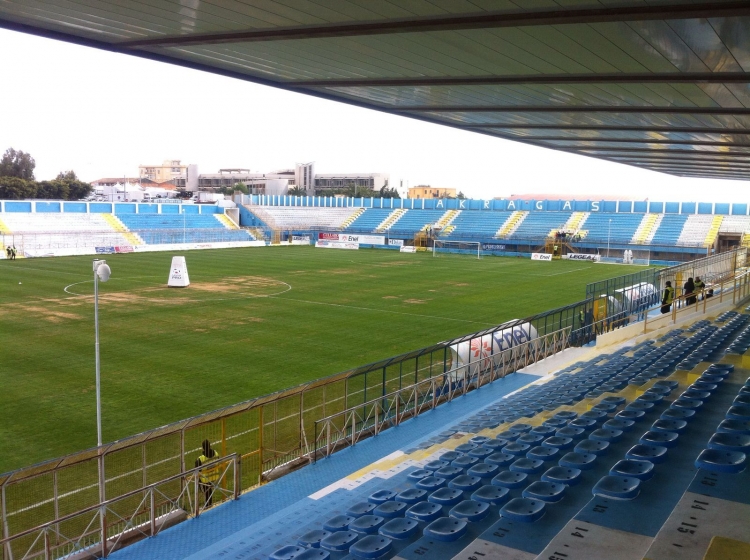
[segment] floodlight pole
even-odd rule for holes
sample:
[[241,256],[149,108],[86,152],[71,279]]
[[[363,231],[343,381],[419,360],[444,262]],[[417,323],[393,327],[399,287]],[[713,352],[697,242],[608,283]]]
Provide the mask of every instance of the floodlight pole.
[[[97,443],[98,447],[102,447],[102,425],[101,402],[100,379],[100,353],[99,349],[100,345],[99,330],[98,307],[98,285],[101,271],[103,272],[102,281],[106,282],[109,278],[110,271],[105,260],[98,259],[94,259],[93,263],[94,283],[94,303],[95,339],[95,368],[96,379],[95,383],[96,395],[97,423]],[[99,267],[104,267],[100,272]]]
[[100,448],[102,444],[101,409],[100,380],[100,353],[99,348],[100,344],[99,337],[98,304],[98,279],[97,270],[102,261],[98,260],[94,260],[94,301],[95,339],[95,345],[96,395],[97,432],[97,444]]

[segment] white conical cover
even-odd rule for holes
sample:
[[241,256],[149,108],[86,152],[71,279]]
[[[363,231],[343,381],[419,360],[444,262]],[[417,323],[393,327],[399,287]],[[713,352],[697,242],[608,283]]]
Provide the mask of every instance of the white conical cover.
[[171,287],[186,287],[190,284],[186,262],[185,258],[181,256],[173,256],[169,275],[168,286]]

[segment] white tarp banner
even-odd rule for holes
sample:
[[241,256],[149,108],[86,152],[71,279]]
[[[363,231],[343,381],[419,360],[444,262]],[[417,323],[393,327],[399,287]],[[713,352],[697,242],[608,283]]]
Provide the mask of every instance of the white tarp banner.
[[187,287],[190,283],[186,263],[185,257],[181,256],[174,256],[172,260],[168,284],[169,287]]
[[581,260],[598,262],[600,259],[600,255],[596,254],[590,254],[570,253],[562,256],[563,259],[576,260]]
[[385,236],[362,235],[356,234],[344,234],[320,232],[318,235],[318,239],[322,241],[334,241],[373,245],[385,245],[386,243]]
[[388,245],[393,246],[398,246],[400,247],[404,245],[404,240],[400,239],[389,239],[388,241]]
[[417,248],[413,246],[401,246],[399,250],[403,253],[415,253],[417,252]]
[[291,240],[291,244],[294,245],[309,245],[310,243],[310,236],[302,236],[294,235]]
[[532,253],[531,260],[542,261],[550,261],[552,260],[552,256],[551,254],[541,253]]
[[315,245],[318,248],[346,249],[353,250],[359,250],[359,244],[357,243],[346,242],[330,241],[318,240]]

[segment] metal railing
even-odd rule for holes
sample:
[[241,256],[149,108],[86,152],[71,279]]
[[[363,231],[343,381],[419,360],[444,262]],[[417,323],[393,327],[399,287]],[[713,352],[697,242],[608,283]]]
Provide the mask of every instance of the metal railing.
[[[676,296],[669,311],[655,316],[646,315],[644,322],[644,333],[648,332],[649,327],[653,330],[669,324],[675,324],[680,317],[687,314],[699,312],[706,314],[711,308],[728,301],[731,296],[732,305],[738,305],[750,295],[750,271],[745,271],[730,278],[706,285],[704,290],[691,294]],[[651,311],[660,309],[661,303],[653,307]],[[691,299],[696,300],[691,303]]]
[[314,437],[309,453],[311,458],[327,457],[339,449],[355,444],[365,437],[377,434],[388,428],[398,426],[402,421],[416,416],[456,397],[494,381],[563,350],[569,346],[570,326],[500,352],[474,360],[467,364],[461,364],[439,375],[435,375],[394,391],[380,395],[356,406],[348,408],[315,421]]
[[[105,557],[127,541],[156,535],[164,528],[179,519],[199,516],[206,508],[230,499],[237,499],[241,491],[240,462],[238,454],[232,454],[121,495],[30,528],[0,540],[3,558],[9,560],[20,560],[68,558],[97,556]],[[207,485],[200,482],[201,470],[217,469],[217,479],[214,484]]]

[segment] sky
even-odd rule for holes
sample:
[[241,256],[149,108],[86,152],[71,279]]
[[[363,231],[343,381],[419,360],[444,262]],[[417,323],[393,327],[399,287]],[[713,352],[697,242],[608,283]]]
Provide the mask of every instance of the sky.
[[378,172],[389,174],[391,187],[425,185],[458,189],[468,197],[484,199],[531,193],[559,194],[560,198],[574,195],[676,201],[750,202],[750,186],[747,182],[680,178],[586,157],[549,150],[459,130],[161,63],[8,31],[0,30],[0,73],[4,78],[0,91],[0,152],[10,147],[28,152],[36,159],[36,180],[53,179],[59,171],[72,169],[86,182],[103,177],[137,176],[138,166],[174,159],[198,165],[199,173],[215,173],[221,168],[248,168],[259,173],[294,167],[294,163],[314,162],[317,173]]

